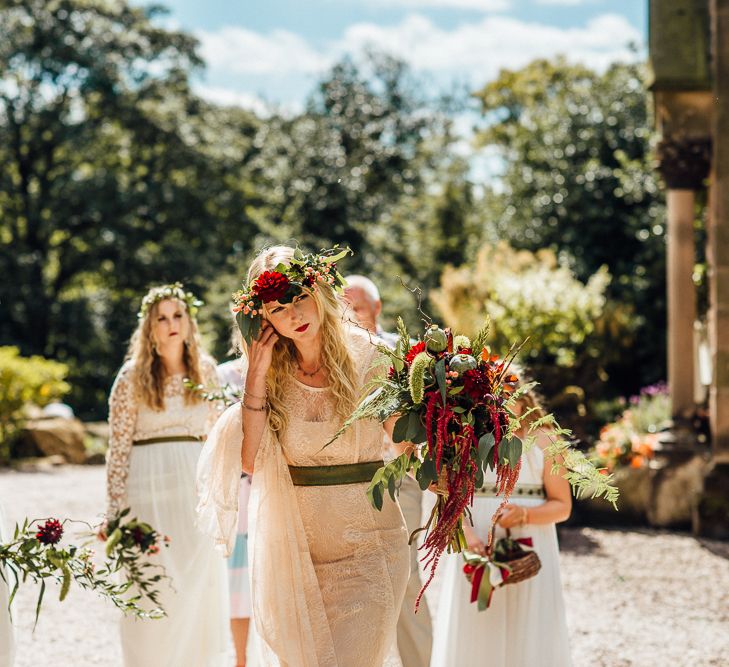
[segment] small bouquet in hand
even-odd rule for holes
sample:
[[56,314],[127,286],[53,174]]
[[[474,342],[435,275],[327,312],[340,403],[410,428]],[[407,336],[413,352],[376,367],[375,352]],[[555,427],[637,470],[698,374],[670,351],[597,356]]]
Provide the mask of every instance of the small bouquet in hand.
[[541,568],[541,562],[537,554],[532,550],[533,544],[530,537],[512,538],[507,529],[507,536],[498,540],[487,549],[487,554],[483,555],[468,551],[463,552],[465,563],[462,571],[471,584],[471,603],[477,602],[479,612],[489,608],[494,589],[504,585],[522,582],[536,575]]
[[613,503],[618,492],[566,439],[570,432],[560,428],[551,413],[530,421],[526,443],[516,435],[523,422],[537,407],[518,415],[514,410],[518,398],[533,387],[534,383],[517,386],[518,378],[509,370],[518,350],[514,345],[503,359],[492,353],[486,344],[489,326],[484,327],[473,341],[432,324],[414,345],[403,322],[398,319],[399,341],[395,349],[378,346],[390,365],[387,375],[376,379],[369,393],[333,439],[337,437],[357,419],[373,418],[383,422],[395,415],[399,416],[394,426],[393,441],[417,443],[414,451],[401,455],[377,471],[367,492],[374,507],[381,510],[385,489],[394,498],[403,477],[412,470],[422,490],[432,486],[438,489],[438,498],[429,520],[421,530],[428,531],[423,544],[425,565],[432,571],[415,605],[434,576],[439,560],[444,552],[462,552],[466,547],[463,525],[464,516],[468,517],[475,490],[483,485],[486,467],[495,471],[497,491],[504,499],[496,514],[506,504],[519,476],[523,447],[532,445],[536,428],[548,427],[555,437],[546,455],[562,459],[566,477],[579,493],[588,488],[596,495],[603,495]]
[[156,615],[163,611],[158,603],[159,592],[156,587],[164,576],[161,566],[142,556],[153,556],[160,552],[160,545],[168,548],[171,540],[168,536],[162,536],[148,524],[134,518],[126,522],[122,520],[128,515],[130,510],[126,508],[106,523],[107,536],[105,548],[109,573],[119,571],[123,572],[129,587],[135,587],[137,595],[132,599],[136,602],[144,598],[156,606],[150,613]]
[[[65,600],[73,581],[83,589],[92,590],[107,599],[124,612],[145,618],[159,618],[166,614],[157,602],[159,593],[156,587],[164,576],[161,566],[148,561],[143,556],[159,552],[159,535],[149,526],[135,520],[121,521],[130,512],[127,508],[107,523],[110,533],[106,545],[106,560],[100,568],[94,564],[95,553],[90,547],[90,540],[81,546],[60,544],[68,523],[83,523],[87,528],[91,528],[88,524],[67,519],[60,521],[54,518],[31,521],[25,520],[21,526],[16,525],[12,541],[0,545],[0,576],[10,588],[9,606],[13,601],[20,584],[29,580],[41,585],[36,606],[36,623],[40,612],[48,581],[56,581],[60,586],[59,600]],[[144,597],[154,604],[153,610],[145,610],[139,605]],[[137,589],[134,595],[127,595],[132,585]],[[121,573],[121,582],[117,581],[117,573]],[[170,538],[164,538],[163,543],[168,544]],[[86,537],[97,532],[85,532]]]

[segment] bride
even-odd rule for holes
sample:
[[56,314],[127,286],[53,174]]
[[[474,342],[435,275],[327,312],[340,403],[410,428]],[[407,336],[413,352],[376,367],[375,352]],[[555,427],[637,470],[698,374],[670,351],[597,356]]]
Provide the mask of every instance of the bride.
[[400,664],[395,643],[395,628],[409,573],[407,533],[399,505],[387,502],[380,513],[371,507],[365,493],[370,478],[381,464],[384,432],[379,422],[360,422],[323,449],[355,406],[373,372],[370,367],[378,352],[366,334],[346,323],[335,288],[341,284],[335,267],[325,255],[304,255],[290,247],[276,246],[261,253],[249,267],[247,290],[237,295],[244,336],[248,330],[244,317],[260,326],[260,333],[247,346],[248,368],[242,402],[227,409],[210,434],[198,467],[199,522],[229,553],[235,536],[239,471],[254,473],[249,509],[253,618],[264,645],[265,664],[292,667],[376,667]]

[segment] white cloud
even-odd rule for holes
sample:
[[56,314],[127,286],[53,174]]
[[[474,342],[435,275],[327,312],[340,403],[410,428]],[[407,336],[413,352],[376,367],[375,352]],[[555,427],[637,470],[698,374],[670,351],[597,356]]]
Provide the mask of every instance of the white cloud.
[[512,0],[366,0],[367,4],[372,4],[380,6],[385,5],[389,7],[397,6],[415,9],[449,8],[456,9],[473,10],[486,12],[493,11],[505,11],[511,8],[512,4]]
[[630,43],[644,44],[643,36],[626,18],[617,14],[605,14],[592,19],[582,26],[565,28],[498,15],[484,16],[481,20],[462,23],[451,29],[442,28],[420,14],[411,14],[395,25],[383,25],[372,22],[359,22],[346,28],[340,38],[317,46],[295,33],[283,30],[261,33],[238,27],[227,27],[215,32],[197,32],[202,44],[202,54],[209,66],[207,97],[259,110],[262,97],[287,105],[300,104],[311,82],[345,54],[359,54],[366,48],[375,48],[402,58],[417,72],[435,76],[434,85],[446,85],[454,80],[469,85],[478,86],[495,77],[501,68],[517,69],[537,58],[563,54],[572,62],[577,62],[601,70],[617,60],[628,61],[639,57],[628,47]]
[[531,23],[508,17],[488,17],[476,23],[463,24],[452,30],[445,30],[436,26],[428,19],[419,15],[411,15],[398,25],[390,26],[362,23],[348,27],[337,49],[355,52],[365,47],[375,47],[401,57],[409,62],[417,69],[435,72],[448,71],[484,80],[495,75],[502,67],[517,68],[538,57],[548,57],[560,53],[577,62],[601,69],[613,61],[636,58],[627,47],[629,42],[642,42],[642,35],[623,16],[607,14],[593,19],[583,27],[562,28],[536,23]]
[[536,0],[536,4],[543,5],[550,5],[573,6],[578,6],[588,4],[592,0]]
[[236,91],[228,88],[203,85],[196,85],[195,90],[200,96],[209,101],[224,106],[235,106],[250,110],[261,116],[265,116],[270,114],[272,110],[272,106],[259,97],[245,92]]
[[536,4],[541,5],[561,5],[567,7],[577,7],[581,5],[585,5],[593,3],[596,0],[536,0]]
[[262,34],[240,27],[227,27],[215,32],[199,31],[195,34],[201,42],[201,53],[211,69],[225,69],[228,73],[273,74],[293,72],[308,73],[321,71],[329,65],[330,59],[308,44],[304,38],[287,30],[275,30],[267,34]]

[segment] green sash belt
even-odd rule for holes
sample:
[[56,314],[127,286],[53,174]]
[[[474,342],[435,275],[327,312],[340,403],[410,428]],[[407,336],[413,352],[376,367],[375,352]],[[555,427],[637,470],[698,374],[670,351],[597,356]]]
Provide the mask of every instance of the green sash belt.
[[[546,494],[543,485],[533,484],[517,484],[511,494],[511,498],[546,498]],[[475,497],[497,497],[497,487],[493,485],[481,487],[474,492]]]
[[168,436],[152,438],[148,439],[136,440],[133,441],[133,446],[138,446],[163,443],[178,442],[203,442],[203,436],[180,435],[178,436]]
[[384,465],[383,461],[371,461],[359,463],[338,465],[314,466],[288,466],[293,484],[297,486],[319,486],[340,485],[370,482],[376,471]]

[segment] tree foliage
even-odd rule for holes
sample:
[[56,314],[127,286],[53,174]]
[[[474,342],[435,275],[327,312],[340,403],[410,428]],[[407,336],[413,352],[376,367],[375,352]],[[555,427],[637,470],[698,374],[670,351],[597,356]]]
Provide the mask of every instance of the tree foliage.
[[617,383],[633,393],[641,385],[665,376],[665,253],[663,204],[651,158],[650,114],[643,64],[614,64],[603,74],[558,59],[554,61],[538,60],[518,71],[504,71],[477,94],[490,125],[479,137],[482,144],[497,148],[504,161],[502,188],[487,198],[493,237],[507,240],[516,247],[535,251],[549,246],[568,262],[579,279],[585,281],[604,264],[613,276],[606,295],[632,308],[639,327],[638,340],[650,340],[650,345],[635,346],[629,366],[613,368]]
[[[150,285],[181,280],[211,304],[200,312],[206,341],[218,358],[226,355],[230,340],[229,295],[240,283],[253,252],[266,244],[296,240],[311,250],[338,243],[357,250],[342,270],[370,275],[382,290],[386,327],[401,313],[412,327],[420,318],[416,306],[435,316],[439,297],[434,296],[444,266],[471,263],[485,238],[503,238],[521,249],[552,248],[583,284],[605,264],[613,278],[605,292],[609,308],[632,309],[644,338],[660,342],[664,317],[661,205],[649,165],[648,120],[640,66],[618,65],[601,74],[560,62],[538,61],[516,72],[504,72],[479,93],[489,124],[480,141],[501,151],[505,171],[499,187],[488,183],[486,198],[477,196],[468,159],[459,154],[452,122],[460,101],[436,96],[400,61],[378,53],[342,60],[323,76],[300,113],[257,117],[243,109],[213,105],[193,93],[189,78],[203,66],[193,36],[160,26],[158,8],[141,9],[121,0],[0,0],[0,235],[0,269],[9,279],[0,282],[0,343],[68,363],[73,405],[81,416],[101,416],[111,378],[119,366],[141,296]],[[663,375],[662,348],[654,344],[636,349],[640,372],[626,364],[605,368],[613,383],[630,386]],[[605,326],[622,327],[620,318],[605,318]],[[402,288],[401,281],[422,295]]]
[[3,305],[0,340],[22,345],[24,351],[73,361],[72,379],[82,379],[87,395],[75,397],[83,404],[101,401],[133,322],[134,305],[129,302],[151,283],[185,279],[201,283],[226,256],[228,239],[246,237],[245,195],[238,182],[256,122],[247,112],[229,112],[223,115],[191,94],[187,76],[201,64],[191,36],[160,28],[152,21],[158,10],[134,8],[122,2],[62,0],[4,1],[0,9],[0,159],[5,167],[0,174],[0,260],[6,279],[0,285],[0,300]]
[[447,267],[442,276],[441,287],[433,296],[446,323],[460,333],[472,336],[489,320],[489,343],[496,354],[505,355],[512,345],[526,342],[517,359],[537,378],[550,405],[562,413],[563,419],[582,434],[591,417],[591,405],[611,392],[605,385],[606,369],[632,342],[630,319],[614,304],[608,303],[606,296],[611,278],[604,265],[584,283],[575,277],[574,272],[548,248],[533,252],[513,248],[505,242],[480,248],[476,261],[457,267]]

